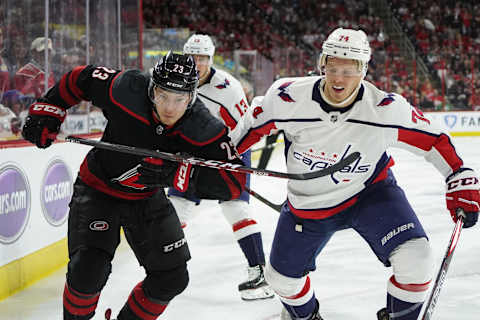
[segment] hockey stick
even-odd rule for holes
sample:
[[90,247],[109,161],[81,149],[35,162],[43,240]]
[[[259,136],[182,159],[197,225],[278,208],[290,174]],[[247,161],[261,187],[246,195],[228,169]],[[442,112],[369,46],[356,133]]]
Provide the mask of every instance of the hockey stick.
[[353,162],[360,157],[360,152],[354,152],[333,165],[321,170],[305,173],[287,173],[268,170],[249,167],[217,160],[207,160],[195,157],[169,153],[136,147],[117,144],[93,140],[72,136],[66,136],[65,141],[92,146],[103,149],[131,154],[139,156],[154,157],[166,160],[213,168],[252,174],[297,180],[305,180],[317,178],[330,175],[340,170]]
[[431,320],[435,306],[436,306],[439,295],[446,278],[446,274],[448,270],[454,251],[459,240],[460,236],[463,226],[464,214],[462,208],[457,211],[458,218],[452,234],[444,257],[439,270],[427,304],[425,305],[424,314],[421,320]]
[[251,195],[266,205],[270,207],[280,213],[283,205],[283,203],[281,204],[276,204],[270,201],[257,193],[249,188],[245,186],[245,191],[246,191]]

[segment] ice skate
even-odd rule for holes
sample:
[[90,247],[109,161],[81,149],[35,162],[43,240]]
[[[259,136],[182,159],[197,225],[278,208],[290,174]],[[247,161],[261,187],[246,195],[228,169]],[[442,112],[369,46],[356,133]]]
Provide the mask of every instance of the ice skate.
[[391,319],[387,310],[385,309],[387,308],[384,308],[380,309],[377,313],[377,320],[389,320]]
[[264,275],[263,266],[259,265],[248,268],[248,279],[240,284],[239,283],[238,289],[240,292],[242,299],[247,301],[254,300],[272,298],[274,297],[273,289],[269,286],[265,280]]

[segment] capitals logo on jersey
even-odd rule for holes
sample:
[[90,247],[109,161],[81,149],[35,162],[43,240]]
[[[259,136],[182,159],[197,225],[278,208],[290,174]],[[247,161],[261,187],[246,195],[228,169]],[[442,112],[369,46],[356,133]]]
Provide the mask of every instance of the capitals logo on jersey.
[[[296,160],[300,161],[309,168],[310,171],[322,170],[333,165],[347,156],[352,145],[348,145],[342,155],[337,153],[329,154],[325,152],[317,152],[311,149],[305,152],[300,152],[294,151],[293,155]],[[346,166],[337,172],[345,174],[341,180],[335,178],[333,174],[329,175],[335,184],[339,184],[340,182],[347,183],[352,180],[347,176],[358,174],[362,174],[368,172],[372,165],[367,163],[362,163],[362,157],[359,157],[355,162],[350,165]]]
[[377,106],[385,106],[389,105],[393,102],[394,102],[395,98],[394,100],[394,94],[390,93],[383,99],[382,100]]
[[221,84],[216,85],[215,87],[218,89],[223,89],[228,88],[226,87],[230,85],[230,84],[229,80],[225,78],[225,81]]
[[278,87],[279,92],[278,95],[281,99],[287,102],[295,102],[295,100],[290,96],[288,92],[288,87],[294,82],[292,81],[288,82],[287,82]]

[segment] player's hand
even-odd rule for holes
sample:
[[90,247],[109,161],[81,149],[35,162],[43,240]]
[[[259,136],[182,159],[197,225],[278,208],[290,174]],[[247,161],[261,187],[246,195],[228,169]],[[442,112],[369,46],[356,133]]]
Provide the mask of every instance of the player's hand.
[[55,139],[60,130],[60,127],[66,115],[65,109],[51,104],[40,102],[34,102],[29,109],[29,114],[26,119],[22,131],[23,138],[35,144],[40,148],[46,148],[50,146]]
[[144,158],[141,164],[137,169],[139,176],[137,183],[149,187],[173,187],[182,192],[186,192],[194,169],[191,164],[180,163],[164,160],[157,158],[147,157],[149,158]]
[[447,207],[451,215],[454,222],[456,222],[458,218],[457,213],[458,209],[462,209],[464,217],[464,228],[468,228],[474,226],[478,220],[478,213],[480,210],[480,185],[479,178],[472,169],[462,168],[461,169],[449,176],[446,181],[446,199]]

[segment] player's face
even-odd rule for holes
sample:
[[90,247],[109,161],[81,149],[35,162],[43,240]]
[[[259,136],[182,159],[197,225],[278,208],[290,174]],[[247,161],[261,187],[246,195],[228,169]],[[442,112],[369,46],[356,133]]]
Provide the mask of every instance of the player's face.
[[328,57],[325,69],[326,78],[325,89],[325,93],[330,100],[335,103],[340,103],[347,99],[357,87],[362,78],[362,73],[358,68],[357,61],[349,59],[344,59],[333,57]]
[[168,126],[172,126],[182,117],[186,110],[191,99],[190,93],[178,93],[165,90],[161,88],[156,87],[154,92],[155,96],[154,102],[156,110],[159,116],[162,123]]
[[209,66],[210,58],[210,57],[206,55],[192,55],[194,59],[196,64],[196,68],[198,72],[199,79],[204,79],[208,74],[210,70],[210,64]]

